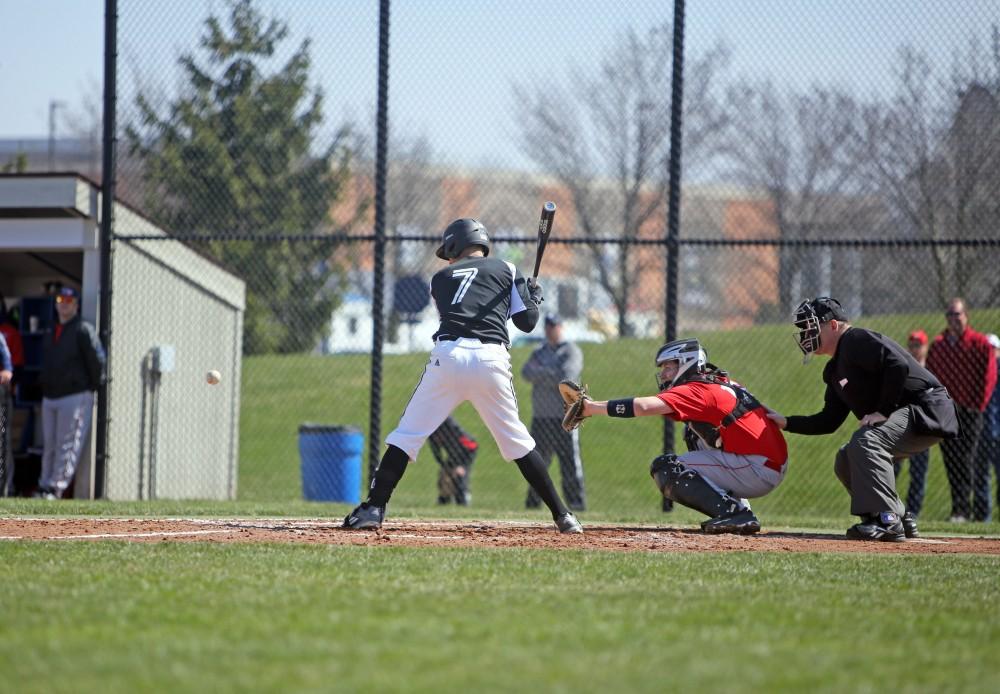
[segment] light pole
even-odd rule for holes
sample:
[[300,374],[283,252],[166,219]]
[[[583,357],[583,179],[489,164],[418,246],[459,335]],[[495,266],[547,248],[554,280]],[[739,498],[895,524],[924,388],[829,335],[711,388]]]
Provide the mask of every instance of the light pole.
[[62,108],[66,106],[65,102],[57,100],[50,100],[49,107],[49,131],[48,154],[48,171],[53,171],[55,167],[55,151],[56,147],[55,143],[56,133],[56,115],[57,109]]

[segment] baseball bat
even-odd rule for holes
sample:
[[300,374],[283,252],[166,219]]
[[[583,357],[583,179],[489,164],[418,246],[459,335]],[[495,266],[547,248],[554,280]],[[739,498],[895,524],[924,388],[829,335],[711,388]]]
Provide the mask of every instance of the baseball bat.
[[542,259],[552,227],[556,206],[554,202],[548,201],[544,203],[541,213],[538,228],[538,237],[535,262],[532,277],[537,279]]

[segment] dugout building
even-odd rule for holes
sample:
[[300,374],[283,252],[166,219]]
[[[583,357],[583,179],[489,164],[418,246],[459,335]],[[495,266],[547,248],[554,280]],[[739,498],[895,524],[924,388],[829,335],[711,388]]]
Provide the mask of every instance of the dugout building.
[[[241,353],[245,299],[245,282],[180,242],[155,240],[169,235],[126,204],[116,203],[113,213],[117,236],[142,236],[144,240],[117,239],[114,246],[109,384],[110,422],[105,497],[118,500],[161,498],[231,499],[236,497],[239,424]],[[37,383],[43,340],[54,322],[53,294],[65,284],[79,289],[82,319],[100,327],[100,187],[77,174],[0,174],[0,287],[24,342],[25,364],[18,372],[10,431],[15,462],[14,476],[24,479],[39,463],[41,450],[40,393]],[[75,498],[93,497],[94,424],[72,488]],[[224,374],[220,385],[208,386],[205,373],[213,368]]]

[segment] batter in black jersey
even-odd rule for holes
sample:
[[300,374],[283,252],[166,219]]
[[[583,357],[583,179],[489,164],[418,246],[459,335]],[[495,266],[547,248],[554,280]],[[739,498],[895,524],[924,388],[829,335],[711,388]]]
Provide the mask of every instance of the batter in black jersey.
[[508,318],[522,332],[531,332],[537,323],[542,289],[532,280],[522,277],[513,264],[489,256],[490,242],[485,226],[473,219],[458,219],[446,228],[437,255],[450,264],[432,277],[431,292],[442,321],[434,337],[435,343],[425,370],[396,428],[386,437],[387,449],[374,476],[368,499],[346,516],[343,527],[359,529],[381,527],[389,498],[411,459],[415,461],[425,441],[461,402],[470,401],[490,431],[505,459],[516,462],[523,476],[548,507],[559,530],[564,533],[581,533],[582,527],[560,499],[533,440],[518,414],[509,352]]

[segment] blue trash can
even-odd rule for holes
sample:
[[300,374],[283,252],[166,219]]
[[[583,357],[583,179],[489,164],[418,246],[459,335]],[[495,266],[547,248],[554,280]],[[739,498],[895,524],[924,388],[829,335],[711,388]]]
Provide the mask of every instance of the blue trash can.
[[303,495],[306,500],[341,502],[356,504],[360,503],[363,434],[354,427],[306,423],[300,425],[298,441],[301,464]]

